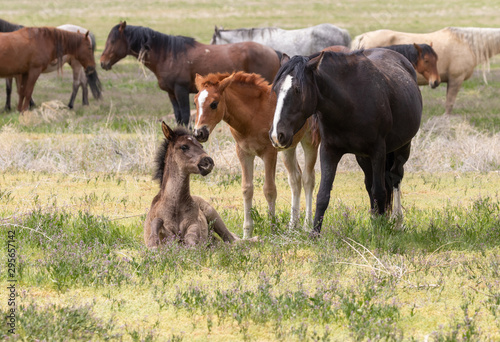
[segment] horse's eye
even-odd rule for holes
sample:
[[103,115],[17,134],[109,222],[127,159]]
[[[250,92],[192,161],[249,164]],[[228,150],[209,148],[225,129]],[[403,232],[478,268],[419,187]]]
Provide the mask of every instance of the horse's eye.
[[219,102],[214,102],[216,101],[212,102],[210,105],[210,108],[214,110],[217,109],[218,103]]
[[183,152],[184,150],[184,152],[189,150],[189,146],[187,145],[183,145],[180,147]]

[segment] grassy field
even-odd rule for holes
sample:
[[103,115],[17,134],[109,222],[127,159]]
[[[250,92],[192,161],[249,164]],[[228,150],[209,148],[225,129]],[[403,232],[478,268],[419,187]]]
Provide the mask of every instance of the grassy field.
[[[40,121],[39,113],[0,112],[0,232],[4,247],[0,256],[0,286],[2,290],[0,335],[7,341],[291,341],[500,341],[500,58],[493,58],[486,85],[479,70],[462,86],[452,117],[444,117],[445,83],[435,90],[421,87],[424,103],[423,124],[414,142],[403,185],[405,232],[394,232],[390,219],[370,217],[362,174],[350,155],[343,158],[335,183],[321,238],[311,242],[307,232],[288,229],[290,197],[284,166],[279,162],[277,217],[272,221],[266,214],[261,161],[257,166],[253,215],[261,242],[231,246],[220,243],[187,249],[174,243],[154,252],[147,250],[142,241],[142,222],[159,185],[151,179],[153,157],[161,137],[160,120],[174,124],[168,96],[158,88],[155,77],[129,56],[107,72],[98,67],[104,98],[84,108],[78,96],[74,111],[49,107],[69,101],[72,71],[66,66],[62,74],[42,75],[35,87],[34,99],[47,113],[47,121]],[[97,61],[101,54],[110,28],[122,20],[170,34],[188,35],[208,44],[215,24],[227,28],[272,26],[295,29],[328,21],[349,30],[352,36],[381,27],[410,32],[428,32],[448,26],[499,27],[500,3],[481,1],[410,2],[354,1],[346,2],[250,1],[148,1],[125,3],[121,1],[23,1],[0,1],[0,18],[29,26],[75,24],[89,28],[97,36]],[[208,177],[193,177],[192,192],[210,201],[222,216],[228,228],[241,236],[243,222],[240,169],[227,125],[223,124],[205,145],[217,165]],[[15,284],[15,335],[9,332],[10,287]],[[15,259],[15,273],[11,276],[9,259]],[[5,85],[0,81],[0,94],[5,94]]]

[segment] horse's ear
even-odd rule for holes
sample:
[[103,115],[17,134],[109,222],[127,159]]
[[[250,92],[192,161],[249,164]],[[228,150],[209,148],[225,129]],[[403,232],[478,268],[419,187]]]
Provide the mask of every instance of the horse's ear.
[[417,44],[415,43],[413,44],[417,51],[419,56],[421,56],[422,52],[422,50],[420,46]]
[[429,46],[430,45],[432,48],[433,46],[433,42],[430,42]]
[[174,137],[174,133],[170,127],[163,121],[162,122],[162,130],[164,135],[167,140],[171,141]]
[[286,53],[282,53],[282,54],[280,62],[280,66],[284,65],[286,63],[290,60],[290,58]]
[[88,39],[90,31],[87,30],[86,34],[85,35],[85,39]]
[[323,60],[325,53],[325,51],[321,51],[321,53],[316,57],[309,60],[307,64],[307,68],[313,70],[313,71],[317,70],[320,66]]
[[203,76],[199,75],[201,74],[196,73],[195,78],[195,85],[198,91],[202,88],[202,82]]
[[215,25],[214,33],[215,35],[219,35],[219,27],[218,29],[217,25]]
[[232,74],[222,79],[219,83],[217,89],[217,90],[221,96],[227,86],[229,86],[234,80],[235,71]]
[[126,26],[126,21],[121,21],[119,25],[119,31],[122,32],[123,32]]

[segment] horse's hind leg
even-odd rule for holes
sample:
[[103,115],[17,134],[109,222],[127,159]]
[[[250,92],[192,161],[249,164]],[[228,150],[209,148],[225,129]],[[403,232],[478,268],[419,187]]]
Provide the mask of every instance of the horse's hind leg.
[[368,157],[364,157],[356,156],[356,159],[363,172],[365,177],[364,181],[366,190],[368,193],[370,201],[370,208],[373,212],[374,206],[374,200],[371,189],[372,189],[373,179],[372,181],[373,174],[372,167],[370,159]]
[[407,161],[410,155],[411,143],[408,144],[399,149],[394,152],[394,162],[390,170],[390,177],[393,190],[393,202],[394,207],[392,213],[391,218],[395,219],[395,229],[400,230],[403,228],[403,214],[401,200],[401,182],[404,176],[404,165]]
[[288,180],[291,191],[292,198],[291,199],[292,204],[290,217],[289,228],[294,229],[298,223],[300,211],[300,205],[301,183],[302,173],[296,157],[296,147],[294,147],[286,150],[282,151],[283,157],[283,161],[288,173]]

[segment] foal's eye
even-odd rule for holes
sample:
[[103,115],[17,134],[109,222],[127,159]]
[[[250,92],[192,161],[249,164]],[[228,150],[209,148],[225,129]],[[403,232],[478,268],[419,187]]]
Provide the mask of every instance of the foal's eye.
[[214,102],[216,101],[212,102],[210,105],[210,108],[214,110],[217,109],[218,103],[219,102]]
[[184,152],[189,150],[189,146],[187,145],[183,145],[180,147],[183,152],[184,150]]

